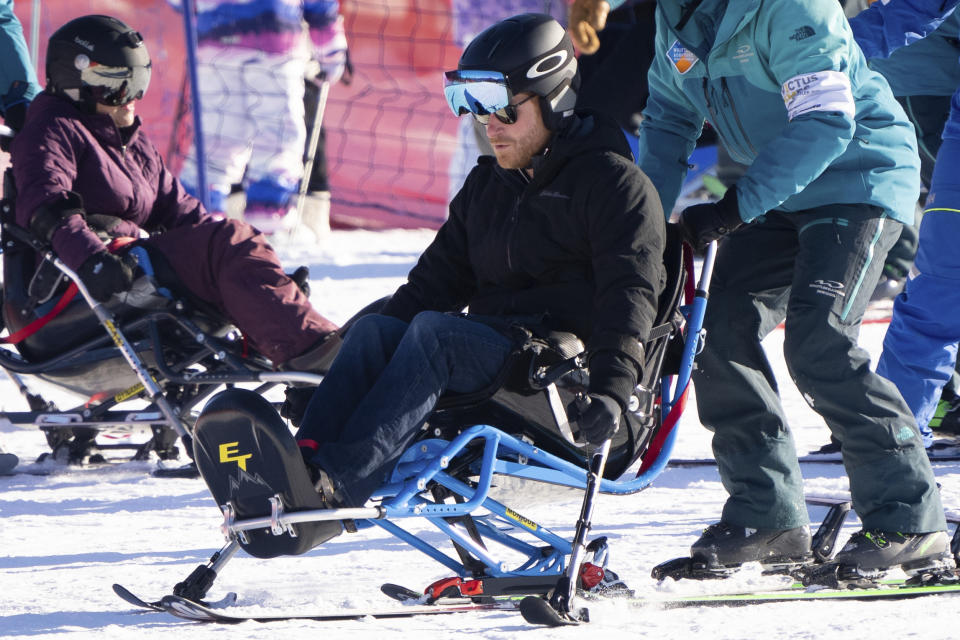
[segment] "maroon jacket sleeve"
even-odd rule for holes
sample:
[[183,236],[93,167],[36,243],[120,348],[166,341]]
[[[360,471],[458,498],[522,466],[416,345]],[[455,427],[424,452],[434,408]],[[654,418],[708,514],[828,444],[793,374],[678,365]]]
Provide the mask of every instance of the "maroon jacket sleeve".
[[[56,208],[68,199],[68,195],[72,190],[85,142],[79,134],[71,128],[68,121],[53,119],[45,122],[29,121],[22,132],[15,138],[13,148],[13,164],[17,195],[15,215],[18,224],[29,229],[32,216],[42,206]],[[91,254],[105,250],[105,245],[89,228],[80,214],[74,214],[66,218],[62,226],[54,232],[51,239],[54,251],[71,269],[77,269]]]

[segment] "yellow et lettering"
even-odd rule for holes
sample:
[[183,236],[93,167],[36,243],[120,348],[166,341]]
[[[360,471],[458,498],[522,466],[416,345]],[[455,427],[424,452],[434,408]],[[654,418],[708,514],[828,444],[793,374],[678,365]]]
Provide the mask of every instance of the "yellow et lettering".
[[239,442],[231,442],[219,445],[219,459],[221,463],[233,462],[236,461],[240,469],[246,471],[246,462],[253,454],[239,454],[238,448]]

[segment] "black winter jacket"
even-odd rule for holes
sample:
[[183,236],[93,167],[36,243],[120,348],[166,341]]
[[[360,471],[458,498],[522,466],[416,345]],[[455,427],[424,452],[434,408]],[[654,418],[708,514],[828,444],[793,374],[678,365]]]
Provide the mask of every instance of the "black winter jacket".
[[[533,179],[521,171],[500,169],[494,157],[481,157],[450,206],[448,219],[382,312],[407,321],[423,310],[458,311],[468,306],[471,314],[540,316],[547,328],[572,332],[583,339],[590,353],[591,391],[610,394],[624,405],[636,383],[639,354],[636,343],[646,338],[654,320],[657,300],[664,283],[665,221],[658,194],[644,173],[634,164],[622,132],[612,121],[593,113],[579,113],[573,124],[554,136],[545,154],[535,159]],[[596,357],[602,352],[614,358]]]

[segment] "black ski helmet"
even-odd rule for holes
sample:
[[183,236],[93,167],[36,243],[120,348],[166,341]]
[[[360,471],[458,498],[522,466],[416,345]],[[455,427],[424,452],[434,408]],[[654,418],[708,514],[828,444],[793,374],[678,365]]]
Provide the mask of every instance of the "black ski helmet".
[[103,15],[89,15],[74,19],[59,28],[49,38],[46,61],[47,91],[66,97],[93,111],[96,103],[118,106],[143,97],[149,84],[151,73],[151,61],[141,35],[136,31],[116,18]]
[[458,70],[483,70],[500,72],[506,77],[508,88],[513,95],[528,91],[539,96],[544,123],[551,130],[559,129],[565,119],[573,114],[580,82],[577,63],[572,42],[565,29],[552,17],[544,14],[526,13],[507,18],[485,29],[470,42],[460,57]]

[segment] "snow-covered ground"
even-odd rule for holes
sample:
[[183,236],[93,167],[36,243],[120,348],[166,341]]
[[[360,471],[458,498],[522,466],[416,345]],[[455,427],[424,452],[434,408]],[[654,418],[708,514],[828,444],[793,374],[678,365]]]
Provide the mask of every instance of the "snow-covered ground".
[[[647,638],[860,638],[956,638],[960,598],[945,596],[893,602],[819,602],[781,603],[738,608],[664,610],[656,607],[630,610],[616,604],[594,605],[589,627],[556,629],[530,628],[517,613],[492,612],[397,620],[367,620],[337,623],[293,622],[217,626],[186,622],[161,613],[140,613],[114,596],[109,586],[116,581],[150,599],[164,594],[221,545],[220,515],[201,480],[151,478],[147,463],[128,463],[105,470],[76,469],[44,477],[21,475],[0,478],[0,637],[21,638],[249,638],[386,638],[408,640],[431,638],[572,638],[581,636]],[[382,609],[398,606],[379,593],[379,584],[389,581],[419,588],[448,573],[443,567],[380,530],[342,536],[302,556],[259,561],[240,553],[226,568],[209,595],[212,600],[234,590],[244,611],[265,614],[282,611],[332,612],[341,609]],[[652,565],[684,553],[703,527],[717,519],[725,495],[713,467],[666,470],[649,490],[628,497],[601,496],[592,533],[611,538],[611,565],[637,592],[652,592],[658,587],[648,576]],[[369,302],[395,289],[432,236],[432,232],[334,232],[321,250],[302,243],[280,249],[286,265],[308,264],[311,268],[314,304],[339,322]],[[828,440],[827,430],[790,385],[781,356],[782,331],[772,333],[766,346],[777,371],[799,451],[813,450]],[[578,495],[562,494],[515,504],[523,513],[562,534],[571,534],[579,506]],[[676,457],[710,456],[709,437],[691,404],[681,422]],[[841,465],[806,465],[804,472],[810,492],[837,493],[848,487]],[[0,438],[7,449],[29,461],[46,449],[39,431],[0,429]],[[938,464],[936,470],[947,506],[960,507],[960,464]],[[12,383],[1,380],[0,409],[24,410],[25,406]],[[864,325],[862,342],[876,358],[886,324]],[[817,523],[825,511],[812,508],[811,516]],[[857,526],[852,516],[847,534]]]

